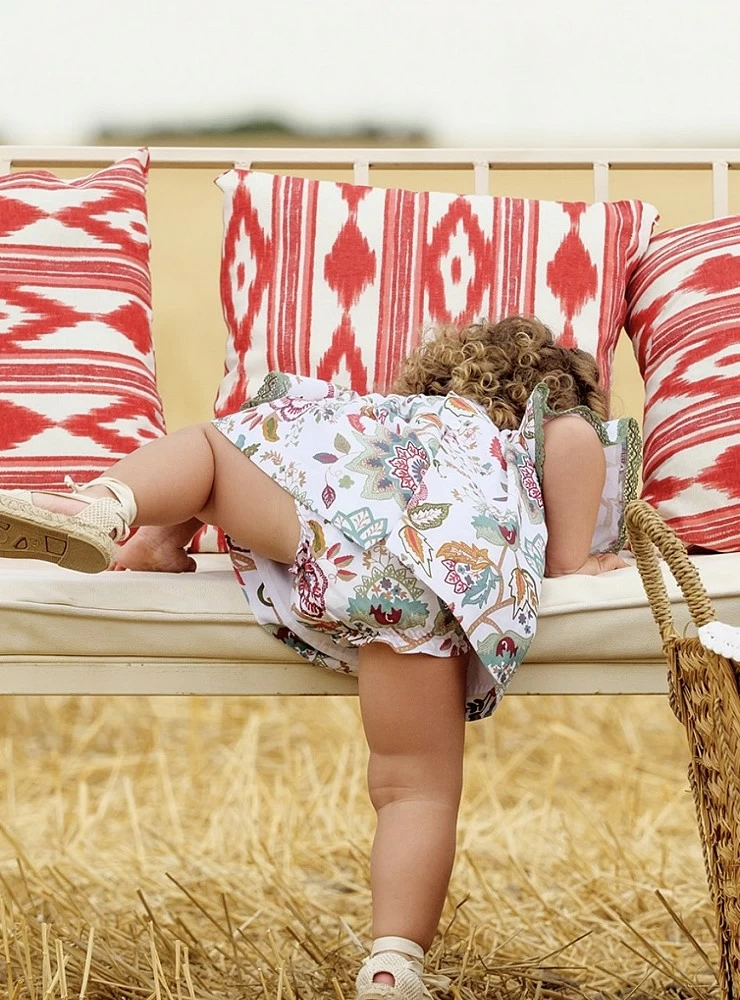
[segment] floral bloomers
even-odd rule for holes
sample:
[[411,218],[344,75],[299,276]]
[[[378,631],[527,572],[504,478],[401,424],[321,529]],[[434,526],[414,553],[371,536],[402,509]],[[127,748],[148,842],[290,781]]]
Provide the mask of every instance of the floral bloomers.
[[[470,650],[465,717],[470,720],[491,715],[535,633],[547,538],[540,484],[544,458],[543,425],[549,415],[546,386],[536,387],[518,430],[498,430],[480,405],[459,395],[435,396],[363,395],[318,379],[273,372],[240,411],[213,423],[241,451],[295,498],[302,536],[292,567],[261,558],[230,541],[233,565],[255,617],[262,626],[312,662],[349,673],[357,670],[358,646],[380,640],[400,652],[422,652],[444,657]],[[623,543],[623,504],[636,493],[640,438],[633,420],[601,422],[589,409],[574,409],[596,428],[607,456],[607,479],[592,551],[618,550]]]

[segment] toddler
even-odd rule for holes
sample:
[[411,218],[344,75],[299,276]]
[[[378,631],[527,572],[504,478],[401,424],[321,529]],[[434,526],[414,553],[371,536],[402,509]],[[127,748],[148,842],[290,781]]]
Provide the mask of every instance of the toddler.
[[[515,317],[438,331],[412,354],[390,392],[363,395],[317,379],[273,373],[239,412],[155,440],[116,464],[106,475],[63,494],[0,491],[0,557],[36,557],[87,573],[122,567],[177,571],[195,568],[185,548],[202,522],[220,526],[227,536],[236,575],[260,624],[303,656],[326,667],[357,673],[362,720],[369,747],[368,787],[378,817],[371,861],[373,947],[357,978],[357,1000],[419,1000],[427,994],[422,961],[437,929],[453,864],[462,772],[465,721],[490,715],[532,640],[543,576],[611,571],[625,565],[616,553],[599,550],[600,510],[619,521],[612,548],[620,547],[623,496],[609,496],[606,453],[617,451],[619,477],[634,483],[635,422],[610,421],[594,358],[556,345],[548,328],[533,319]],[[133,525],[144,526],[121,547]]]

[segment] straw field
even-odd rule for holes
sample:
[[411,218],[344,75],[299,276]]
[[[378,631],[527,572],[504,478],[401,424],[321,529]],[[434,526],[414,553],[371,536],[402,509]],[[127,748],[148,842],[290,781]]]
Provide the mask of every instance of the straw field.
[[[0,994],[13,1000],[68,998],[301,1000],[353,998],[353,978],[370,939],[368,860],[374,818],[364,793],[366,756],[356,699],[138,698],[15,698],[0,699]],[[712,918],[687,782],[684,734],[662,698],[510,698],[506,699],[492,720],[469,724],[458,859],[439,936],[429,954],[428,967],[452,977],[452,986],[438,996],[473,998],[697,998],[716,993]]]

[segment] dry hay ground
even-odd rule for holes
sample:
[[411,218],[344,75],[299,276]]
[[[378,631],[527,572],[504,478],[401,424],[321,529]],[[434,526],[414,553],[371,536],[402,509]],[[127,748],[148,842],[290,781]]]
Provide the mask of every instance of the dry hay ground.
[[[356,969],[369,940],[368,855],[373,822],[364,784],[365,754],[356,699],[28,698],[0,698],[0,948],[0,992],[12,1000],[70,997],[101,998],[350,998]],[[442,927],[427,964],[453,977],[447,996],[462,998],[595,998],[698,997],[716,993],[712,917],[687,781],[685,737],[663,698],[511,698],[491,721],[469,724],[465,793],[460,826],[458,859]]]

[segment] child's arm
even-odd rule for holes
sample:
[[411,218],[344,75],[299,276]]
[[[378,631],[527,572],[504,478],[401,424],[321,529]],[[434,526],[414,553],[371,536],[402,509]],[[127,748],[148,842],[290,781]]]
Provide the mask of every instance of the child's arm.
[[606,476],[606,466],[603,448],[594,429],[581,417],[572,415],[549,419],[544,428],[545,452],[542,486],[548,536],[545,576],[551,577],[578,573],[592,575],[627,566],[622,559],[611,553],[590,556],[590,550]]

